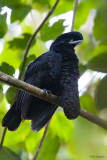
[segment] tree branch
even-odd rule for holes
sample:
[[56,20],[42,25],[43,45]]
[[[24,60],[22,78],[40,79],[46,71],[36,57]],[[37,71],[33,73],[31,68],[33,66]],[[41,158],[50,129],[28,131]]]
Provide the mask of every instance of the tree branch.
[[73,15],[72,24],[71,33],[74,29],[74,23],[75,19],[76,11],[78,4],[78,0],[75,0],[74,8],[73,11]]
[[[33,86],[33,85],[28,84],[20,80],[14,78],[0,71],[0,81],[12,86],[17,88],[21,90],[23,90],[28,93],[34,96],[44,100],[53,104],[57,106],[62,106],[62,103],[60,99],[56,96],[52,94],[50,95],[51,94],[47,94],[45,97],[44,92],[43,90]],[[82,117],[93,123],[98,125],[103,128],[107,130],[107,121],[106,121],[99,117],[81,108],[80,115]]]

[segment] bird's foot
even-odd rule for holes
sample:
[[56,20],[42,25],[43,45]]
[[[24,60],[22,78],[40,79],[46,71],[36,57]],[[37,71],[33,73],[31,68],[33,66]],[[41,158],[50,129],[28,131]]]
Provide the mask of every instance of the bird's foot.
[[43,89],[45,97],[47,94],[51,94],[51,91],[49,90]]

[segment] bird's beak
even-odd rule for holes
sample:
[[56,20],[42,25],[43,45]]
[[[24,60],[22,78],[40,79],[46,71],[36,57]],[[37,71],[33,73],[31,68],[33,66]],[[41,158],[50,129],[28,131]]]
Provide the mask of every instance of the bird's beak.
[[83,40],[79,40],[75,41],[71,40],[70,42],[69,40],[69,44],[74,44],[76,46],[82,43]]

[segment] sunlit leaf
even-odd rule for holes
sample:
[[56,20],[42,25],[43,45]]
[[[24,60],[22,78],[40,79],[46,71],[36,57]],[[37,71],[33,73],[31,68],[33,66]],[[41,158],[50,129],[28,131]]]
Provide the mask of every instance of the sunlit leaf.
[[12,66],[16,69],[18,68],[21,62],[22,58],[21,52],[22,53],[18,48],[14,50],[13,49],[9,49],[7,42],[4,46],[4,48],[1,54],[0,55],[0,64],[3,62],[5,62]]
[[54,23],[51,28],[50,26],[49,28],[49,23],[46,23],[43,27],[40,32],[41,36],[41,39],[44,41],[53,40],[58,36],[64,31],[64,27],[63,24],[64,20],[59,20],[59,21]]
[[16,90],[16,88],[12,87],[11,87],[7,90],[6,94],[6,98],[9,104],[12,104],[14,101]]
[[52,119],[50,124],[50,128],[52,132],[53,135],[57,135],[59,137],[60,141],[65,142],[69,140],[72,134],[72,128],[73,130],[72,126],[73,128],[72,123],[72,121],[67,119],[64,114],[63,112],[57,112],[59,113],[55,113]]
[[95,95],[96,104],[99,110],[104,109],[102,108],[107,108],[107,96],[106,98],[107,92],[107,76],[105,76],[100,82],[98,86],[97,87]]
[[2,38],[6,33],[8,28],[7,25],[6,21],[7,15],[7,13],[6,13],[2,15],[0,13],[0,38]]
[[43,135],[44,127],[42,130],[36,133],[31,130],[28,136],[27,137],[26,142],[25,140],[25,144],[27,151],[33,154],[35,153],[35,151],[39,144],[42,136]]
[[84,1],[80,1],[80,3],[78,5],[76,13],[75,22],[74,28],[77,30],[77,28],[78,30],[80,26],[85,23],[91,10],[92,9],[96,8],[99,4],[99,1],[97,0],[92,1],[94,0],[82,0]]
[[39,3],[43,5],[45,5],[43,4],[49,5],[49,0],[33,0],[33,2]]
[[[59,1],[59,2],[53,14],[56,15],[63,14],[64,13],[72,10],[74,5],[74,0],[70,1],[72,0],[63,0]],[[55,0],[51,0],[51,2],[50,0],[51,6],[55,3]]]
[[31,131],[30,125],[29,121],[24,121],[26,122],[22,122],[18,129],[16,131],[12,132],[7,130],[6,137],[5,136],[4,146],[11,146],[16,145],[20,143],[25,142],[25,141],[27,137]]
[[96,108],[95,103],[93,97],[89,94],[87,93],[83,95],[80,97],[80,104],[82,108],[86,109],[86,110],[95,114],[96,112]]

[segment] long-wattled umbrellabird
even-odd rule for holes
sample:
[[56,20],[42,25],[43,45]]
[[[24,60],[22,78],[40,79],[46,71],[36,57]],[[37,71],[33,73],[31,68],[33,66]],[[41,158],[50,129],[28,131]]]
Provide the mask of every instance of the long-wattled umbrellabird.
[[[25,73],[24,78],[24,82],[28,83],[45,90],[46,91],[50,90],[52,94],[54,94],[60,97],[62,101],[63,109],[65,114],[68,119],[74,119],[79,116],[80,112],[80,105],[79,101],[78,84],[79,73],[78,66],[78,59],[75,53],[75,52],[74,48],[83,41],[83,37],[82,37],[81,33],[77,32],[73,32],[65,33],[56,38],[55,41],[51,44],[50,49],[49,51],[45,53],[40,56],[35,60],[29,64]],[[58,106],[56,106],[50,103],[35,97],[23,91],[19,91],[15,102],[9,110],[4,117],[2,121],[2,126],[6,127],[10,130],[13,131],[17,129],[21,122],[23,120],[28,119],[26,120],[31,120],[31,126],[32,130],[39,131],[51,118]]]

